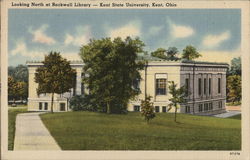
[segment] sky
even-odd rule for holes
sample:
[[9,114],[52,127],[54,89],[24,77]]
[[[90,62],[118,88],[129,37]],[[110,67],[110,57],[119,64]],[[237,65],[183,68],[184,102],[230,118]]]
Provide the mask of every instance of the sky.
[[45,55],[52,51],[60,52],[62,56],[70,60],[80,60],[79,53],[80,47],[87,44],[90,39],[98,39],[108,37],[112,39],[119,36],[123,38],[130,36],[133,38],[138,37],[145,43],[145,51],[151,52],[159,48],[177,47],[180,53],[188,45],[193,45],[203,56],[197,60],[203,61],[222,62],[230,63],[232,58],[240,56],[241,48],[241,13],[240,9],[35,9],[9,9],[8,14],[8,60],[9,66],[15,66],[19,64],[24,64],[28,61],[33,60],[38,61],[43,60]]

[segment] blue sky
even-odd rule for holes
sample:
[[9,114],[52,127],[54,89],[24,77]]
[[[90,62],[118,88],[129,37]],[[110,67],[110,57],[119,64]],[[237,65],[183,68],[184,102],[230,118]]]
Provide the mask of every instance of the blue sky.
[[93,38],[97,39],[105,37],[109,37],[113,38],[119,36],[123,38],[127,36],[138,37],[146,44],[145,50],[149,52],[153,51],[160,47],[165,48],[176,46],[181,53],[185,45],[192,45],[196,47],[199,52],[204,56],[198,60],[229,62],[234,57],[240,56],[241,36],[241,11],[238,9],[53,9],[9,9],[8,29],[8,49],[9,65],[25,64],[26,60],[42,60],[46,54],[51,51],[57,51],[70,60],[75,60],[79,59],[78,53],[81,46],[87,44],[89,39]]

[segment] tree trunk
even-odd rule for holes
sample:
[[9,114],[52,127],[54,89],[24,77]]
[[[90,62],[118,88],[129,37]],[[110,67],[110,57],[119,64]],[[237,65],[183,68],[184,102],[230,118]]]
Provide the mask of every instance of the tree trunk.
[[53,105],[54,97],[54,93],[52,93],[51,108],[51,113],[53,113]]
[[175,106],[175,121],[176,123],[177,111],[177,106]]
[[111,110],[109,102],[107,102],[107,113],[110,114],[111,112]]

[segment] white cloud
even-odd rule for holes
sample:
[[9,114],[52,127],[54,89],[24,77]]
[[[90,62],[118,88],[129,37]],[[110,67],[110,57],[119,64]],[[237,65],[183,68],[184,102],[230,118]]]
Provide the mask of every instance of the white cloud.
[[174,23],[168,16],[167,18],[167,22],[170,28],[170,33],[172,36],[172,38],[186,38],[191,36],[195,34],[195,30],[190,26],[186,25],[182,25]]
[[66,33],[65,36],[64,44],[66,45],[70,45],[71,44],[76,46],[80,46],[88,43],[88,42],[91,37],[91,30],[90,26],[77,26],[75,29],[75,34],[72,34]]
[[218,35],[209,35],[205,36],[202,42],[203,46],[210,48],[212,47],[216,47],[218,46],[223,42],[227,40],[231,37],[231,35],[230,31],[226,31]]
[[218,62],[222,62],[230,64],[230,63],[233,58],[241,56],[241,52],[239,48],[233,51],[200,51],[200,54],[203,56],[201,57],[200,57],[196,60],[201,61]]
[[140,36],[141,34],[140,27],[141,29],[141,23],[138,21],[131,21],[131,22],[121,27],[115,28],[113,28],[109,29],[108,34],[109,38],[110,36],[112,40],[113,39],[117,37],[122,37],[120,38],[124,39],[128,36],[133,37]]
[[39,28],[36,30],[32,30],[30,27],[29,31],[33,36],[33,37],[32,41],[35,42],[41,43],[49,45],[55,44],[56,43],[55,39],[47,35],[46,35],[45,31],[46,31],[48,27],[49,26],[45,24],[43,25]]
[[191,36],[195,33],[193,29],[194,28],[192,28],[189,26],[180,25],[172,24],[172,30],[171,32],[173,37],[176,38],[186,38]]
[[149,28],[147,35],[156,35],[158,34],[162,31],[163,27],[163,26],[153,26]]
[[44,53],[46,52],[43,52],[36,50],[37,51],[33,50],[28,50],[27,47],[26,43],[24,41],[20,40],[16,42],[16,46],[12,51],[11,49],[10,54],[14,56],[17,55],[21,55],[25,57],[28,57],[32,59],[36,59],[44,57]]

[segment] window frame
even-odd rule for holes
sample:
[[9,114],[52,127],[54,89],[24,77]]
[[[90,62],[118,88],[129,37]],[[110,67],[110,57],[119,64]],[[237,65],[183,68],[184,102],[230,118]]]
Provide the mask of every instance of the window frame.
[[202,79],[200,78],[198,78],[198,95],[201,96],[202,94]]
[[44,110],[48,110],[48,102],[45,102],[44,105]]
[[221,78],[219,76],[218,81],[218,94],[221,94]]
[[160,107],[159,106],[155,106],[155,112],[158,113],[160,112]]
[[166,106],[162,106],[162,112],[165,113],[167,112],[167,107]]
[[[167,95],[167,79],[165,78],[156,78],[156,82],[155,87],[156,85],[155,89],[156,95]],[[163,85],[163,87],[160,86]],[[162,81],[164,82],[159,82]]]
[[39,110],[42,110],[43,106],[43,103],[41,102],[39,102]]

